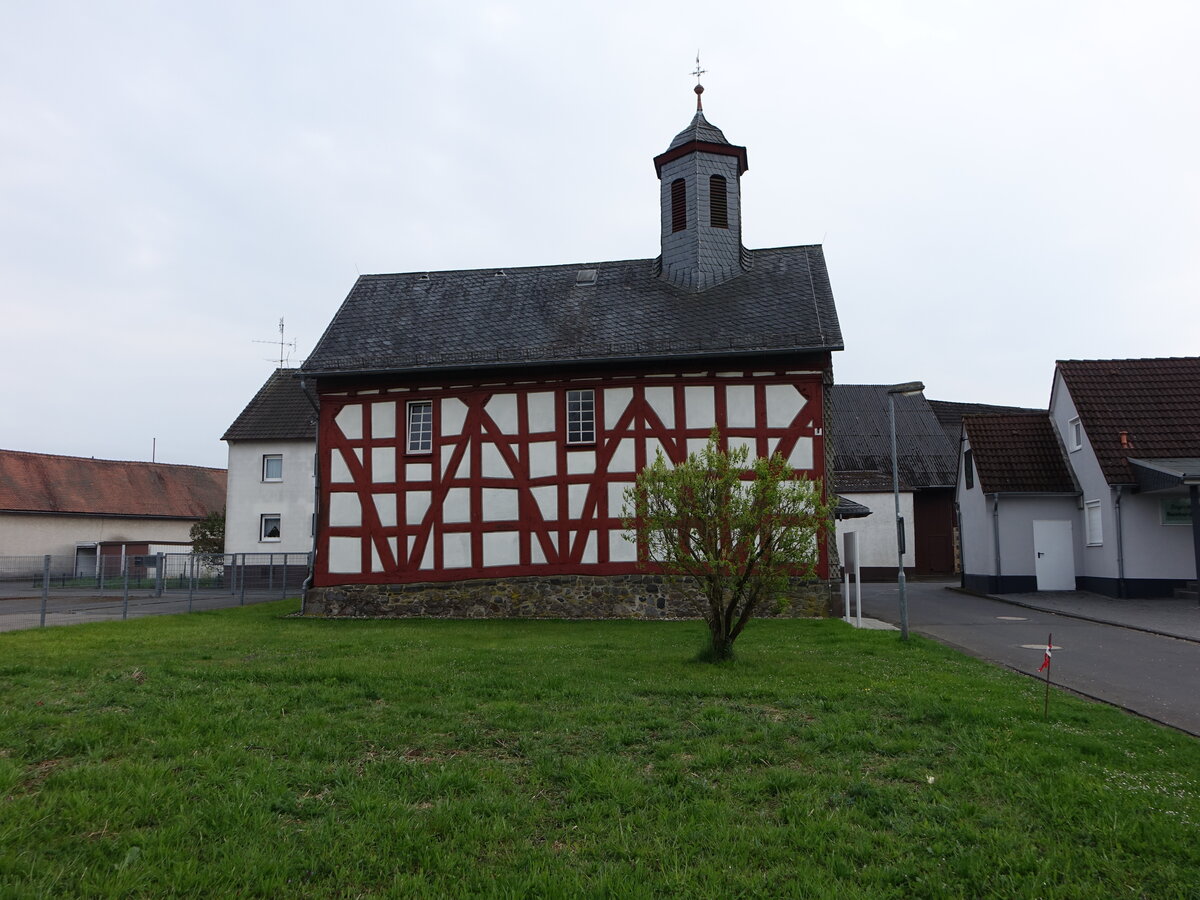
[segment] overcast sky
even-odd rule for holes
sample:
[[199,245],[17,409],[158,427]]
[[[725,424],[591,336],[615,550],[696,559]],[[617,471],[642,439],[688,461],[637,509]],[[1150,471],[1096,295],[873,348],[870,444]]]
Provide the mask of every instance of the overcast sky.
[[706,116],[750,157],[743,183],[743,242],[751,248],[823,243],[847,348],[833,362],[840,383],[925,381],[930,398],[1045,406],[1055,359],[1195,355],[1200,351],[1200,51],[1200,4],[1180,2],[620,2],[586,5],[557,2],[78,2],[0,0],[0,448],[107,458],[149,459],[156,439],[158,461],[225,466],[221,435],[277,364],[277,320],[298,343],[293,365],[310,352],[359,273],[498,267],[653,257],[659,253],[658,186],[651,160],[693,116],[694,55],[700,48]]

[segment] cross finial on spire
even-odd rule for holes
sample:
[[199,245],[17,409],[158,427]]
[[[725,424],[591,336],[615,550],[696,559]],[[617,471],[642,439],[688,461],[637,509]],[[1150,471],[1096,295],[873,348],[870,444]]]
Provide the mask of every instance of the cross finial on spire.
[[702,111],[702,107],[701,96],[704,90],[703,86],[700,83],[700,76],[707,72],[700,66],[699,49],[696,58],[696,68],[691,74],[695,75],[697,79],[697,84],[694,90],[697,96],[697,111]]

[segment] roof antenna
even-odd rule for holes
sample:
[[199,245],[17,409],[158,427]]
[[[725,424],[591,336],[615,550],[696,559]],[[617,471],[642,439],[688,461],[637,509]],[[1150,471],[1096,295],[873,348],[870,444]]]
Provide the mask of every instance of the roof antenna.
[[694,90],[697,97],[697,111],[701,113],[702,107],[701,96],[704,90],[700,82],[700,76],[706,73],[706,69],[701,68],[699,50],[697,50],[696,61],[696,69],[691,74],[695,75],[697,79],[697,84]]
[[[267,341],[263,340],[253,340],[254,343],[259,343],[277,345],[279,348],[278,368],[286,368],[286,363],[290,361],[290,351],[295,351],[297,345],[296,338],[289,342],[285,340],[285,326],[284,317],[279,318],[278,328],[280,337],[276,340]],[[274,358],[266,361],[275,362]]]

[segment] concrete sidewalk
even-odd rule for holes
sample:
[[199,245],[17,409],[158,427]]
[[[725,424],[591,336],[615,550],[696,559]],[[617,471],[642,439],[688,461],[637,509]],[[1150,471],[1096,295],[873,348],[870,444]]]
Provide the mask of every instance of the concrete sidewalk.
[[[1104,624],[1113,625],[1200,643],[1200,605],[1196,600],[1168,598],[1150,599],[1118,599],[1084,591],[1046,591],[1025,593],[977,595],[1022,607]],[[972,593],[952,585],[949,590]]]

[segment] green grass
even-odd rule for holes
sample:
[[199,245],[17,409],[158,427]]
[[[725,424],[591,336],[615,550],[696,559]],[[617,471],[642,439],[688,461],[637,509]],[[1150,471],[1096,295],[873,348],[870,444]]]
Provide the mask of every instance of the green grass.
[[693,661],[705,635],[699,623],[578,622],[322,621],[278,618],[290,601],[232,610],[0,635],[0,897],[88,895],[639,897],[1200,897],[1200,741],[1104,707],[1055,692],[1048,721],[1042,721],[1042,685],[918,639],[902,645],[894,633],[858,632],[832,621],[757,621],[741,636],[737,661],[717,666]]

